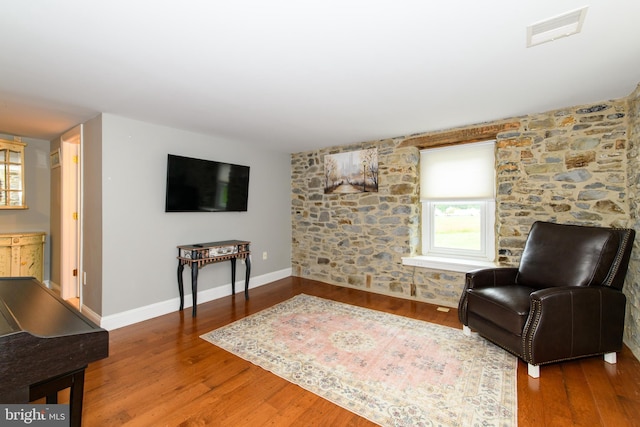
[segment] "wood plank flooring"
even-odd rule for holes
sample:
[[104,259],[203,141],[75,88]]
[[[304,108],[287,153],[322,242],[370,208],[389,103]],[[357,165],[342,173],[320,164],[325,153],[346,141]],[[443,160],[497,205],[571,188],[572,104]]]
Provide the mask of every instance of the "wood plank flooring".
[[[459,328],[456,309],[445,313],[428,304],[343,288],[298,278],[288,278],[251,290],[251,300],[245,302],[243,294],[199,305],[197,318],[191,318],[191,309],[173,313],[110,332],[110,357],[90,365],[86,375],[83,425],[92,426],[370,426],[374,424],[200,339],[200,335],[301,293],[307,294]],[[541,367],[541,379],[533,379],[527,376],[526,364],[518,362],[518,417],[520,426],[640,426],[640,364],[626,347],[615,365],[606,364],[600,357]]]

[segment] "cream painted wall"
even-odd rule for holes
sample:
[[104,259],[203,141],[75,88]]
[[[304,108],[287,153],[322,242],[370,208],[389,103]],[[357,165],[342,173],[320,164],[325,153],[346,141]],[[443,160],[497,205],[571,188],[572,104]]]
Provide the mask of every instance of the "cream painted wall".
[[[290,156],[286,153],[280,153],[261,148],[259,144],[244,144],[133,120],[105,113],[101,117],[101,139],[102,249],[101,308],[96,313],[107,316],[169,300],[178,296],[176,276],[176,245],[230,239],[244,239],[252,242],[252,277],[291,268],[290,183]],[[251,167],[248,212],[186,213],[164,213],[167,153],[247,165]],[[230,283],[230,262],[207,266],[199,271],[199,291]],[[89,162],[85,166],[85,196],[93,191],[88,185],[96,186],[96,182],[87,182]],[[90,233],[98,234],[97,223],[88,235],[85,222],[85,245],[91,240]],[[90,264],[85,264],[89,282],[96,280],[90,270]],[[85,159],[91,142],[85,132]],[[190,286],[189,268],[184,271],[185,285]],[[237,270],[240,278],[244,273],[244,267],[238,263]],[[262,251],[268,251],[268,259],[263,261]],[[84,212],[86,221],[91,212]]]

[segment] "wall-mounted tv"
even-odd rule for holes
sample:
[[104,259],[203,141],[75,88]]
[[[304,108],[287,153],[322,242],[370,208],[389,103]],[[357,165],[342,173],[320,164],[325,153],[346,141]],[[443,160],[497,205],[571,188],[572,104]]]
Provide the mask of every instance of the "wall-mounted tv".
[[247,211],[249,179],[249,166],[245,166],[168,154],[165,212],[202,212]]

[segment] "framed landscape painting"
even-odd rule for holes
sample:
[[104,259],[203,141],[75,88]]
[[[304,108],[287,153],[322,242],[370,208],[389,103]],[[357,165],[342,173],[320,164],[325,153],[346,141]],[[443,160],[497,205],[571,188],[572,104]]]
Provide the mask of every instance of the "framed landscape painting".
[[325,178],[324,191],[325,194],[341,194],[367,192],[378,192],[378,162],[377,147],[368,149],[350,152],[326,155],[324,159],[324,180]]

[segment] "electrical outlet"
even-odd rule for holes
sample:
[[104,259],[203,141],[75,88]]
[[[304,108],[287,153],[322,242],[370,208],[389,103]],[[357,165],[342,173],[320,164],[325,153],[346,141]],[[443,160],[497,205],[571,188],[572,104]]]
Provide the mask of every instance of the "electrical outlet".
[[268,254],[267,251],[264,251],[262,255],[262,259],[265,260],[269,259],[268,258]]

